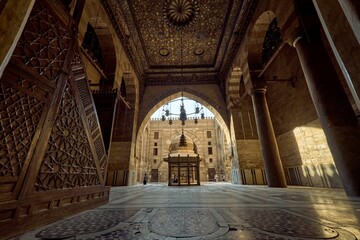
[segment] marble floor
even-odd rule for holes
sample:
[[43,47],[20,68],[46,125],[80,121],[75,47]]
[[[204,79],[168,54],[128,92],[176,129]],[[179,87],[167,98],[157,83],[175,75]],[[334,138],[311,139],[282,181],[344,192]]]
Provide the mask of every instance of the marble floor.
[[39,239],[86,239],[90,240],[135,239],[226,239],[336,239],[346,240],[360,239],[360,198],[351,198],[346,196],[342,189],[327,189],[296,187],[289,187],[285,189],[271,188],[264,186],[254,186],[234,185],[227,183],[202,183],[202,186],[182,187],[169,187],[164,184],[152,184],[127,187],[115,187],[111,189],[110,200],[108,204],[32,231],[14,238],[18,240]]

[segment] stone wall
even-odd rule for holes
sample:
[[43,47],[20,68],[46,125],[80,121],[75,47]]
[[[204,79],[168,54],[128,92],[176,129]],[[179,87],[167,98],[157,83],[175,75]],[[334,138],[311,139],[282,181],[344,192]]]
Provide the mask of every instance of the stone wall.
[[274,80],[279,79],[282,81],[269,81],[266,95],[272,120],[285,173],[289,185],[299,185],[319,187],[341,187],[340,180],[325,136],[319,121],[302,72],[298,70],[300,67],[298,58],[294,49],[289,46],[285,46],[271,65],[265,75],[265,78]]
[[277,137],[278,144],[284,167],[290,167],[299,165],[303,164],[306,165],[311,165],[325,163],[333,163],[333,159],[327,143],[325,135],[321,127],[319,120],[314,121],[307,124],[297,127],[292,131],[288,132]]
[[321,127],[319,120],[316,120],[307,124],[297,127],[292,131],[283,134],[277,137],[280,153],[287,178],[288,184],[291,185],[301,185],[319,187],[341,187],[341,183],[324,133]]
[[[133,73],[133,70],[123,47],[116,32],[113,28],[111,21],[103,5],[100,1],[94,0],[85,1],[84,9],[79,25],[79,29],[78,42],[80,46],[82,44],[87,27],[89,22],[95,30],[97,35],[102,39],[106,33],[109,42],[105,43],[101,41],[103,51],[110,45],[114,47],[115,51],[109,60],[109,54],[106,54],[107,58],[107,64],[116,64],[116,69],[114,79],[114,88],[121,85],[122,78],[125,73]],[[89,62],[85,62],[86,68],[86,73],[88,77],[92,84],[98,84],[103,74],[100,68],[95,67],[93,63]],[[98,89],[100,86],[93,86],[92,89]],[[82,52],[84,59],[86,58],[84,52]],[[86,61],[90,60],[88,57]]]
[[269,68],[265,75],[265,79],[274,80],[267,82],[267,90],[266,95],[270,113],[276,137],[277,136],[290,131],[291,131],[298,126],[304,125],[317,119],[317,115],[303,74],[300,68],[300,64],[295,49],[287,45],[286,44]]
[[[163,160],[169,155],[169,147],[172,141],[181,135],[181,122],[178,120],[174,120],[172,125],[170,126],[167,121],[162,121],[158,119],[154,119],[150,121],[148,139],[143,144],[148,144],[148,147],[144,146],[143,149],[148,149],[148,152],[141,152],[142,156],[141,159],[148,162],[139,164],[143,168],[139,170],[142,174],[139,175],[142,176],[146,172],[149,176],[152,169],[157,169],[159,172],[159,181],[164,182],[168,181],[168,164]],[[197,150],[201,160],[200,165],[200,181],[208,181],[208,168],[215,168],[217,172],[220,172],[220,159],[218,159],[218,141],[215,129],[215,118],[208,118],[206,119],[199,119],[199,124],[194,124],[193,119],[188,119],[184,128],[184,134],[188,142],[192,141],[196,144]],[[211,131],[211,138],[207,138],[207,131]],[[156,131],[158,134],[158,139],[153,139]],[[208,147],[212,147],[212,154],[209,154]],[[141,177],[137,180],[141,182]],[[154,153],[156,151],[156,156]]]
[[131,150],[131,142],[112,142],[111,145],[108,168],[108,173],[106,183],[106,185],[117,186],[122,186],[127,185],[127,179],[129,167],[129,158]]
[[257,184],[261,185],[266,183],[264,168],[262,155],[259,140],[255,139],[248,140],[237,140],[237,149],[239,160],[240,166],[240,170],[243,184]]
[[248,168],[263,168],[263,160],[261,151],[260,147],[260,143],[258,139],[255,139],[251,140],[237,140],[237,148],[240,166],[241,169]]
[[139,108],[140,109],[139,116],[139,123],[147,120],[154,111],[171,100],[183,96],[192,99],[199,102],[213,112],[216,118],[224,120],[225,123],[228,123],[228,116],[226,107],[221,92],[221,90],[217,84],[210,84],[204,85],[194,84],[187,87],[180,85],[172,85],[166,86],[160,85],[156,86],[147,86],[144,91],[141,102]]

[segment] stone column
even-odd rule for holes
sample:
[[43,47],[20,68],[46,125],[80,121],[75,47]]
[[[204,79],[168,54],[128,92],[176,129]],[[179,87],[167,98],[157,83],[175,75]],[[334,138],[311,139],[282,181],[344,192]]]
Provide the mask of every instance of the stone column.
[[283,169],[279,152],[271,119],[265,95],[266,89],[265,87],[258,87],[253,89],[251,93],[255,115],[257,127],[264,163],[268,185],[270,187],[286,187],[287,185]]
[[238,156],[237,145],[235,129],[235,123],[234,119],[237,113],[237,111],[232,107],[228,109],[228,110],[230,114],[230,134],[231,142],[230,144],[231,146],[229,150],[229,156],[231,163],[231,183],[234,184],[243,184],[240,169],[239,160]]
[[293,41],[293,45],[296,49],[307,84],[312,99],[326,137],[336,165],[347,195],[352,196],[360,196],[360,133],[359,124],[345,92],[320,37],[314,38],[310,41],[304,38],[298,37]]
[[313,0],[313,3],[325,34],[336,59],[351,92],[357,107],[360,108],[360,75],[359,71],[360,67],[360,50],[359,46],[360,38],[360,17],[356,6],[360,7],[360,1],[356,0],[339,0],[335,1],[321,0]]

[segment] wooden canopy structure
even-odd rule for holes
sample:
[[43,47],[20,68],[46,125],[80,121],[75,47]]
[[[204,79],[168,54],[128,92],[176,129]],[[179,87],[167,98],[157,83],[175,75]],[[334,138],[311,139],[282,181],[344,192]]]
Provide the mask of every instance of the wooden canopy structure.
[[192,154],[182,155],[178,154],[177,156],[169,155],[165,161],[168,162],[168,171],[169,175],[168,180],[168,186],[200,185],[200,169],[199,167],[200,159],[198,154]]

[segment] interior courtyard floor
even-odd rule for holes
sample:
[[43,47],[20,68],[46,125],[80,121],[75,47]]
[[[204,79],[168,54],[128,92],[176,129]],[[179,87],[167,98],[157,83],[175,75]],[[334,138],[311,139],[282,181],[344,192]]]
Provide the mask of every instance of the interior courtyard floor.
[[37,239],[86,239],[90,240],[125,239],[227,239],[341,239],[345,240],[360,239],[360,198],[347,197],[342,189],[326,189],[301,187],[273,188],[262,186],[233,185],[225,182],[218,183],[203,183],[199,186],[183,187],[169,186],[160,183],[125,187],[113,187],[108,204],[34,230],[14,238],[18,240]]

